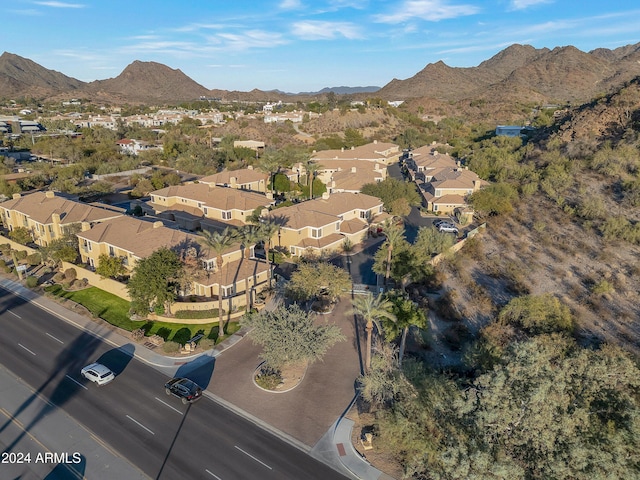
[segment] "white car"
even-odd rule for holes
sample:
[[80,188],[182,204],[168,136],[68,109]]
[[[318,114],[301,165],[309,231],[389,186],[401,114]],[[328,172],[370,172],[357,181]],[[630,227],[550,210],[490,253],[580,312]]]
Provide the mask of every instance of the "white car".
[[457,235],[459,231],[456,227],[450,224],[443,224],[438,227],[439,232],[443,232],[454,233]]
[[99,363],[93,363],[81,369],[81,375],[86,379],[91,381],[95,383],[99,386],[105,385],[109,383],[115,379],[115,375],[110,369],[103,365]]

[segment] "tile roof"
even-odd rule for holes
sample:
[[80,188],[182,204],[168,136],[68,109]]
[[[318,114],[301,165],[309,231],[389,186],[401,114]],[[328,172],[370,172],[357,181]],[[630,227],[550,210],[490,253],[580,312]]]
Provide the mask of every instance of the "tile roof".
[[94,222],[122,215],[120,213],[74,201],[42,192],[35,192],[30,194],[22,196],[0,203],[0,206],[6,209],[17,211],[29,217],[36,222],[43,224],[49,224],[53,223],[53,214],[60,215],[61,224],[67,224],[83,222]]
[[259,207],[266,206],[274,202],[264,195],[257,193],[232,188],[218,187],[213,187],[204,183],[171,186],[152,192],[150,194],[168,198],[174,197],[198,201],[209,207],[225,211],[233,210],[252,211]]
[[354,210],[369,210],[382,205],[382,202],[376,197],[359,193],[349,193],[348,192],[331,194],[328,198],[319,198],[299,203],[292,206],[280,208],[270,212],[269,216],[276,218],[281,218],[287,228],[298,229],[309,227],[318,228],[335,222],[339,220],[339,216]]
[[480,181],[480,179],[476,173],[469,170],[457,168],[458,169],[443,170],[433,177],[430,183],[435,188],[466,189],[474,189],[474,181]]
[[262,180],[267,181],[269,175],[254,169],[244,168],[246,169],[233,170],[231,171],[227,170],[201,178],[199,183],[223,185],[225,184],[230,185],[232,177],[236,178],[236,182],[239,184],[244,184],[256,182]]
[[[173,248],[181,244],[186,245],[193,245],[198,244],[198,235],[188,233],[161,225],[161,222],[152,222],[126,216],[123,216],[96,224],[89,230],[78,233],[78,237],[94,242],[107,244],[126,251],[138,258],[144,258],[150,255],[161,247]],[[215,255],[208,253],[206,247],[203,247],[204,259],[212,259]],[[230,246],[229,251],[238,250],[238,245]]]
[[373,160],[386,161],[392,159],[397,159],[399,156],[399,146],[391,143],[374,142],[369,144],[349,149],[331,150],[327,150],[316,152],[312,155],[312,159],[318,163],[322,163],[323,159],[332,160],[330,159]]

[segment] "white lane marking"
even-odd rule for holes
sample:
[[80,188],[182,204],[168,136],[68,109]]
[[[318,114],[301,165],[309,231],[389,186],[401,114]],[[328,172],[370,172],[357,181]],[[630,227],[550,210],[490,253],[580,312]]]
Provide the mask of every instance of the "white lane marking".
[[36,353],[35,353],[23,345],[19,343],[18,342],[18,346],[19,346],[24,349],[30,353],[34,356],[36,356]]
[[16,317],[21,319],[22,317],[8,309],[5,311]]
[[222,480],[221,477],[219,477],[207,469],[205,469],[206,472],[218,480]]
[[47,336],[48,336],[61,344],[63,344],[65,343],[61,340],[52,335],[47,332],[45,332]]
[[234,447],[257,462],[270,469],[271,471],[272,469],[272,467],[271,467],[255,457],[247,452],[241,448],[237,446]]
[[70,376],[69,375],[65,375],[65,377],[69,379],[75,383],[79,386],[85,389],[86,390],[88,390],[88,388],[84,385],[79,382]]
[[135,423],[153,435],[155,435],[155,433],[142,424],[131,417],[132,416],[126,415],[127,419],[128,418]]
[[184,413],[170,405],[159,398],[157,397],[155,397],[155,399],[169,408],[173,410],[179,414],[182,415]]

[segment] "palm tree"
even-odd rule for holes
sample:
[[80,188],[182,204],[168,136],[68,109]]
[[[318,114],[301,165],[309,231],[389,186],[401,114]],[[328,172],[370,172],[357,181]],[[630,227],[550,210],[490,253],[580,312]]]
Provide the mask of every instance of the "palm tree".
[[201,244],[211,249],[216,254],[216,264],[218,275],[218,305],[219,327],[219,338],[224,337],[224,321],[222,313],[222,307],[223,259],[223,254],[236,240],[235,232],[226,228],[221,232],[211,232],[206,230],[202,231],[197,239]]
[[[256,225],[246,225],[238,231],[238,237],[241,241],[244,249],[244,259],[248,261],[250,258],[250,246],[255,244],[261,237],[260,227]],[[245,279],[245,286],[246,304],[247,312],[249,312],[252,306],[252,301],[251,290],[249,286],[249,281],[251,274],[250,269],[247,269],[247,275]]]
[[273,193],[275,175],[277,174],[283,162],[282,154],[278,151],[269,149],[270,150],[265,151],[262,157],[258,161],[258,168],[265,173],[269,174],[269,181],[270,189]]
[[316,177],[316,173],[324,167],[315,162],[311,160],[307,160],[304,164],[305,169],[307,173],[307,184],[310,190],[309,198],[313,200],[313,182]]
[[392,223],[388,223],[383,226],[383,231],[386,237],[387,259],[385,278],[385,285],[387,284],[391,273],[391,266],[392,258],[394,247],[398,245],[404,238],[405,233],[404,228],[398,226]]
[[280,230],[280,226],[277,222],[270,220],[264,220],[260,225],[260,229],[261,237],[264,243],[264,247],[265,253],[268,269],[268,273],[269,289],[271,286],[271,263],[269,255],[270,251],[271,244],[271,240],[275,234]]
[[372,336],[373,328],[374,324],[380,334],[382,331],[380,320],[385,319],[395,322],[396,318],[392,311],[392,303],[384,298],[381,293],[374,297],[370,291],[364,296],[358,296],[353,301],[354,312],[362,318],[366,323],[365,329],[366,333],[366,351],[365,368],[367,372],[370,370],[371,364]]

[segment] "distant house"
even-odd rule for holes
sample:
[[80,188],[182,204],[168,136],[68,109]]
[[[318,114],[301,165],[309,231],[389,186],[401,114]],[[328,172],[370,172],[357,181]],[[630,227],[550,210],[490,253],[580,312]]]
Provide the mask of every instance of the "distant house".
[[161,146],[147,142],[139,140],[129,139],[122,139],[116,142],[121,152],[121,153],[129,155],[138,155],[140,152],[152,150],[158,150],[162,148]]
[[524,127],[520,126],[498,125],[495,132],[496,136],[518,137],[522,135],[522,132]]

